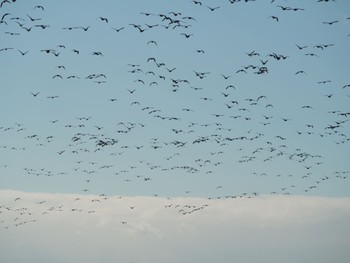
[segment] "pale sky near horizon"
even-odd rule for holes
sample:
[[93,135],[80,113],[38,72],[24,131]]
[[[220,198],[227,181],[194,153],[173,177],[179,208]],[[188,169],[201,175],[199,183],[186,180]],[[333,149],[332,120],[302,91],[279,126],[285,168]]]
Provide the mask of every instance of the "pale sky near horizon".
[[197,262],[209,263],[214,262],[245,262],[277,263],[312,262],[325,263],[329,262],[346,263],[350,260],[348,246],[350,239],[350,198],[338,198],[303,196],[262,196],[251,198],[211,200],[190,197],[169,199],[158,197],[104,197],[88,195],[35,193],[0,190],[0,199],[3,204],[0,208],[2,221],[0,225],[0,262],[8,263],[23,262],[31,263],[38,262],[66,263],[77,262],[116,262],[125,263],[152,262],[156,263]]
[[349,262],[350,256],[347,247],[349,243],[350,135],[350,2],[345,0],[327,1],[314,0],[200,1],[181,0],[163,1],[120,0],[5,1],[0,1],[0,216],[0,262],[61,262],[236,262],[340,262]]

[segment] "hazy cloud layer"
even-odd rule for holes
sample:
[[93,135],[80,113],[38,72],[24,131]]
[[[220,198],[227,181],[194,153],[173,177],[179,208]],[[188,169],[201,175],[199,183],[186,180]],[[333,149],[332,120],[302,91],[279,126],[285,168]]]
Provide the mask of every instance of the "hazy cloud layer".
[[170,199],[155,197],[114,197],[60,194],[30,193],[1,190],[0,195],[0,262],[156,262],[316,262],[350,262],[350,253],[347,246],[350,242],[350,198],[335,198],[292,196],[281,196],[217,200],[211,200],[199,198],[176,198]]

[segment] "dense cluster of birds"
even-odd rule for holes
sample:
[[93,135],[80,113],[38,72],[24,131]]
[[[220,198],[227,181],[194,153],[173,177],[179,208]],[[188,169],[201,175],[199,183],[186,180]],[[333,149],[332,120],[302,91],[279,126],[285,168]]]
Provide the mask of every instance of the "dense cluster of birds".
[[[327,149],[319,153],[306,145],[294,144],[296,140],[335,144],[342,147],[350,142],[349,126],[350,108],[338,107],[338,98],[349,102],[350,81],[334,87],[335,80],[314,76],[318,80],[313,83],[320,91],[306,104],[297,105],[294,110],[303,116],[309,116],[310,122],[301,124],[288,113],[284,114],[282,105],[262,88],[258,87],[250,89],[250,93],[244,93],[245,79],[274,77],[273,69],[280,68],[294,57],[301,57],[317,65],[322,58],[323,52],[336,47],[340,43],[291,43],[293,51],[288,54],[261,51],[257,43],[255,50],[240,50],[245,65],[233,63],[230,70],[220,68],[216,71],[195,69],[183,70],[187,67],[157,51],[161,48],[164,35],[175,38],[194,58],[203,61],[202,68],[209,68],[210,60],[206,60],[207,50],[195,45],[196,31],[202,21],[184,10],[159,13],[144,11],[137,14],[142,23],[130,21],[118,25],[112,24],[114,18],[97,15],[84,24],[61,25],[51,24],[49,18],[43,15],[47,10],[46,5],[34,5],[25,16],[17,16],[15,5],[21,5],[20,1],[3,0],[0,5],[0,34],[10,46],[0,46],[0,56],[19,56],[24,60],[31,56],[42,57],[55,64],[52,75],[42,76],[55,86],[69,87],[90,85],[104,96],[105,115],[104,119],[93,116],[91,109],[86,109],[86,116],[73,116],[69,119],[50,119],[40,125],[47,127],[41,130],[33,128],[23,120],[13,120],[12,124],[0,123],[0,136],[10,138],[18,143],[8,144],[2,140],[0,147],[1,156],[16,154],[30,156],[36,152],[54,156],[62,165],[52,168],[45,163],[30,165],[18,163],[15,171],[39,181],[44,177],[54,177],[69,182],[73,176],[81,178],[81,183],[76,190],[81,194],[101,192],[98,199],[92,199],[91,203],[100,203],[109,198],[98,185],[100,178],[108,178],[109,186],[113,182],[123,189],[133,189],[133,185],[153,191],[154,197],[167,195],[156,187],[173,185],[174,195],[194,195],[210,181],[212,194],[208,199],[237,198],[253,198],[261,194],[279,194],[284,195],[314,192],[321,185],[332,180],[348,180],[350,171],[345,167],[327,172]],[[52,30],[73,38],[75,33],[84,34],[93,38],[101,28],[113,36],[122,37],[126,34],[141,40],[140,46],[145,52],[138,57],[132,55],[133,60],[121,65],[129,85],[113,93],[108,91],[118,84],[118,77],[113,76],[109,71],[77,71],[69,57],[81,62],[97,58],[102,60],[113,55],[110,49],[100,49],[97,42],[92,50],[71,45],[68,40],[64,43],[25,50],[18,48],[17,37],[38,34]],[[24,91],[29,101],[42,105],[43,101],[55,101],[64,111],[67,93],[59,89],[49,89],[31,82],[29,90]],[[221,1],[214,7],[203,1],[193,1],[187,3],[212,17],[219,16],[222,9],[248,3],[253,9],[255,0],[237,0]],[[302,7],[285,5],[286,1],[266,1],[279,16],[274,14],[266,18],[272,23],[282,23],[284,12],[308,12]],[[0,214],[12,211],[16,216],[13,223],[17,226],[36,221],[25,207],[16,208],[0,203]],[[169,201],[165,208],[176,208],[179,213],[185,215],[204,209],[207,205],[199,206],[173,204]],[[230,184],[236,176],[238,185],[244,176],[250,183],[246,191],[232,190],[241,188]],[[3,157],[0,161],[0,173],[7,174],[14,169]],[[288,78],[301,78],[309,75],[305,68],[289,73]],[[339,20],[321,20],[319,25],[336,27]],[[42,215],[55,211],[64,211],[63,207],[57,206],[42,211]],[[278,181],[262,189],[253,182]],[[334,109],[324,111],[318,103],[328,104]],[[331,4],[336,1],[317,0],[316,4]],[[122,117],[114,110],[110,114],[109,109],[117,109],[122,112]],[[21,197],[17,197],[12,203],[21,203]],[[310,79],[299,85],[310,86]],[[319,116],[325,116],[324,120],[314,120]],[[84,212],[93,214],[96,210],[92,209]],[[70,212],[82,212],[78,207]],[[209,86],[216,82],[215,90]],[[92,62],[89,70],[95,69]],[[183,182],[177,185],[176,178]],[[25,220],[20,220],[23,215],[27,216]],[[38,205],[45,204],[43,199]],[[350,22],[350,16],[344,19]]]

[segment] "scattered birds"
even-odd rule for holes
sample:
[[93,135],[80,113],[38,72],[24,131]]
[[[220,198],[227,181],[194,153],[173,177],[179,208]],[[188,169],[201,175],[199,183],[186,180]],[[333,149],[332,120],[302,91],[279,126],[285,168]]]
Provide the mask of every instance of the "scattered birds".
[[[200,12],[217,21],[232,7],[239,9],[239,2],[255,9],[257,1],[229,0],[211,8],[202,1],[188,1],[189,8],[164,10],[164,14],[147,10],[111,27],[112,19],[94,14],[92,18],[84,17],[83,24],[73,17],[74,24],[66,26],[43,15],[50,10],[42,5],[34,5],[19,18],[15,7],[1,14],[0,32],[6,44],[0,47],[0,54],[6,62],[11,55],[25,63],[36,56],[46,62],[35,64],[36,72],[17,72],[28,77],[28,85],[37,91],[23,91],[34,110],[44,112],[47,119],[36,127],[23,120],[32,112],[32,108],[23,113],[24,117],[9,125],[5,121],[0,124],[0,131],[12,139],[0,146],[0,150],[5,158],[10,151],[25,151],[30,155],[33,149],[45,155],[53,154],[59,163],[66,162],[64,166],[51,167],[48,163],[32,163],[22,170],[24,174],[34,178],[75,176],[81,179],[79,194],[95,193],[98,180],[105,176],[128,189],[137,184],[147,184],[146,189],[156,190],[157,181],[168,176],[186,176],[200,184],[203,177],[212,176],[216,181],[209,199],[234,198],[253,198],[260,194],[253,188],[239,194],[223,185],[223,173],[237,169],[237,174],[252,170],[252,176],[277,178],[282,185],[293,180],[293,186],[267,187],[271,194],[312,193],[318,190],[318,185],[331,180],[346,180],[350,178],[344,166],[336,170],[332,165],[327,169],[328,146],[342,147],[350,142],[349,125],[350,112],[347,106],[338,102],[349,100],[349,81],[333,79],[335,70],[324,75],[324,79],[315,73],[340,46],[342,39],[328,39],[326,33],[321,44],[315,36],[295,37],[289,32],[291,25],[284,25],[284,16],[297,16],[305,8],[271,4],[278,1],[267,1],[272,15],[262,18],[261,23],[272,28],[282,27],[277,39],[288,34],[287,45],[278,48],[274,38],[247,42],[243,51],[235,42],[241,43],[246,36],[239,36],[229,50],[215,50],[211,45],[211,33],[222,28],[201,28],[204,22]],[[89,201],[95,206],[85,212],[76,207],[70,212],[94,215],[98,213],[98,205],[110,197],[103,195]],[[166,209],[177,208],[176,213],[186,216],[205,208],[167,204]],[[318,30],[336,30],[340,21],[320,18]],[[78,108],[70,113],[86,111],[86,115],[69,117],[63,114],[70,100]],[[96,39],[99,31],[105,29],[115,48],[105,48],[104,39]],[[180,185],[175,194],[196,195],[195,189],[189,189],[189,185]],[[39,46],[25,45],[33,33],[44,38]],[[310,139],[326,147],[320,153],[306,142]],[[31,75],[38,77],[41,73],[44,85],[31,82]],[[2,0],[0,8],[15,6],[15,1]],[[242,31],[247,30],[246,24],[232,17],[232,21],[238,24]],[[296,100],[289,95],[304,96],[304,89],[312,95]],[[8,169],[6,161],[0,160],[0,172]],[[55,206],[51,211],[43,211],[43,215],[64,209]],[[130,47],[119,44],[130,36]],[[83,42],[79,37],[92,40],[93,46]],[[47,40],[52,32],[57,32],[57,43],[55,38]],[[128,227],[131,222],[123,219],[120,224]],[[39,116],[32,115],[34,123],[40,122]],[[21,203],[23,198],[17,197],[12,202]],[[129,211],[137,212],[137,208],[132,204]],[[279,163],[288,162],[288,166],[281,168]],[[265,162],[275,169],[266,169]],[[89,107],[82,106],[89,99]],[[204,31],[208,40],[203,42]],[[290,90],[292,83],[299,83]],[[2,72],[8,72],[8,64]],[[18,89],[19,97],[24,89]],[[319,0],[313,4],[329,1]],[[45,205],[44,200],[36,205]],[[295,136],[300,140],[296,145]]]

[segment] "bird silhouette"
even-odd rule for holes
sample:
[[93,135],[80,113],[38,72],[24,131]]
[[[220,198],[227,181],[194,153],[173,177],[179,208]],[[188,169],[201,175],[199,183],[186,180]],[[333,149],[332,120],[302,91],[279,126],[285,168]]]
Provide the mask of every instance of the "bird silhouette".
[[42,18],[33,18],[29,15],[27,13],[27,17],[33,22],[42,20],[40,19]]
[[186,36],[185,37],[185,38],[189,38],[194,35],[192,34],[181,33],[180,35]]
[[84,31],[88,31],[88,29],[92,26],[89,26],[85,27],[78,27],[80,28],[84,30]]
[[29,50],[24,52],[20,50],[18,50],[19,52],[22,56],[26,55],[29,51]]
[[278,22],[279,22],[279,18],[276,16],[270,16],[271,19],[272,17],[272,19],[277,21]]
[[108,19],[104,17],[97,17],[102,21],[108,23]]
[[116,31],[116,32],[120,32],[121,30],[125,29],[125,27],[117,28],[112,27],[112,29]]
[[38,5],[34,6],[34,9],[42,9],[40,10],[44,11],[44,7],[41,5]]
[[214,7],[205,6],[211,11],[214,11],[220,8],[220,6]]
[[31,95],[32,93],[33,97],[37,97],[38,96],[40,92],[36,92],[36,93],[31,92]]
[[335,21],[323,22],[322,21],[323,24],[332,25],[339,22],[338,20],[333,20]]

